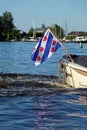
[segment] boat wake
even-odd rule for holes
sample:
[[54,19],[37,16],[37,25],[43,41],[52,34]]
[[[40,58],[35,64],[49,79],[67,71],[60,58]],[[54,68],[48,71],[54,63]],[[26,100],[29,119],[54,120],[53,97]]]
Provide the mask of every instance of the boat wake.
[[48,75],[44,75],[28,74],[0,74],[0,96],[23,96],[27,95],[31,96],[36,95],[40,95],[52,93],[58,90],[59,89],[61,88],[59,87],[58,86],[57,76]]
[[[58,78],[57,76],[49,75],[45,75],[29,74],[0,74],[0,97],[5,97],[22,96],[39,96],[49,94],[58,93],[56,94],[67,93],[79,93],[80,89],[70,88],[69,87],[58,84]],[[83,90],[82,88],[81,90]]]

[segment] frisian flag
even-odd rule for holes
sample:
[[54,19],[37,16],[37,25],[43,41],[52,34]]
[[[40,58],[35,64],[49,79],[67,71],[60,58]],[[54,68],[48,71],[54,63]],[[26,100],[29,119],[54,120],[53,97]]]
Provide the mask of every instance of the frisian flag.
[[54,53],[55,51],[56,53],[57,49],[61,47],[62,45],[54,35],[49,28],[48,28],[41,39],[40,40],[36,45],[32,53],[31,59],[33,60],[36,66],[41,64],[42,62],[46,61],[46,59],[51,57]]

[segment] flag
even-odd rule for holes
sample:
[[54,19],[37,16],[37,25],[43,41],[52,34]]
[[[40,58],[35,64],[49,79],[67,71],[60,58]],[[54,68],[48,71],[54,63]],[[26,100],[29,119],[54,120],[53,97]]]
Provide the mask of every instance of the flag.
[[41,39],[40,40],[36,45],[32,53],[31,59],[33,60],[36,66],[42,63],[42,62],[46,61],[46,59],[51,57],[54,53],[54,52],[58,51],[56,50],[62,46],[62,45],[54,35],[49,28],[48,28]]

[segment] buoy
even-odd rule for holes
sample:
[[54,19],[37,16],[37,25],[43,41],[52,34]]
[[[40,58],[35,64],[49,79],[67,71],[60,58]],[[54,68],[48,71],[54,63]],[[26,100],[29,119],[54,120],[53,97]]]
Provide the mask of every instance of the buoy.
[[80,42],[79,47],[82,48],[83,48],[83,46],[82,42]]

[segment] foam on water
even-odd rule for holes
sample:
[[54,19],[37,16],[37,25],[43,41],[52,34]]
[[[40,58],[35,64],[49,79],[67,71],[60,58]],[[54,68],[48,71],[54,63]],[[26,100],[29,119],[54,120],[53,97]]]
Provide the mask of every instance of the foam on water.
[[55,76],[38,75],[31,74],[1,74],[0,77],[0,96],[14,96],[23,95],[21,96],[26,95],[39,95],[48,93],[52,93],[52,92],[56,91],[57,83],[57,77]]

